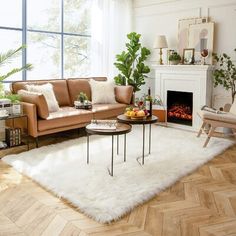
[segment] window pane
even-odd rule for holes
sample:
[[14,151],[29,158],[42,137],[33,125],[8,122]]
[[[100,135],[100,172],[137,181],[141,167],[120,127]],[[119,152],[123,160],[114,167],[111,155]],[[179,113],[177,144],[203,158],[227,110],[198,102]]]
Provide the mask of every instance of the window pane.
[[61,24],[60,23],[60,4],[61,0],[43,0],[37,1],[29,0],[31,1],[27,1],[27,14],[28,29],[46,30],[49,31],[60,31]]
[[30,33],[32,32],[28,33],[28,50],[27,59],[29,63],[33,64],[33,68],[31,72],[30,70],[27,75],[27,79],[45,79],[60,78],[60,36],[54,34],[34,33]]
[[22,1],[20,0],[5,0],[3,4],[3,0],[1,1],[0,12],[0,26],[22,28]]
[[64,0],[64,31],[70,33],[86,34],[90,34],[90,30],[91,24],[90,20],[91,16],[90,17],[91,9],[91,0]]
[[89,76],[90,74],[90,38],[88,37],[72,36],[65,36],[64,43],[65,43],[64,50],[64,73],[65,77],[78,77]]
[[[21,31],[5,30],[1,30],[0,28],[0,36],[1,34],[0,41],[0,51],[1,53],[5,53],[9,50],[14,50],[21,46]],[[0,71],[1,75],[4,75],[11,71],[13,69],[22,67],[22,54],[23,53],[19,52],[17,57],[14,58],[7,63],[3,65],[1,65],[1,69]],[[21,80],[22,78],[22,73],[20,72],[17,73],[5,79],[5,81],[10,81]]]

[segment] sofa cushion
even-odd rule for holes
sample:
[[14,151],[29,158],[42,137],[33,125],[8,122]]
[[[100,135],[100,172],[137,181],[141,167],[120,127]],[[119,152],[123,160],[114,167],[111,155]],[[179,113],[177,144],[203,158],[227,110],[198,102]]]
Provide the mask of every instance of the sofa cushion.
[[32,103],[30,104],[35,104],[37,108],[37,114],[40,118],[44,119],[48,118],[49,114],[49,112],[48,108],[47,103],[43,94],[34,92],[32,92],[25,90],[19,90],[18,93],[21,97],[21,101],[23,102]]
[[92,101],[93,104],[112,104],[116,103],[115,97],[115,93],[114,89],[115,85],[113,81],[109,81],[101,82],[93,80],[90,80],[91,91]]
[[38,85],[28,84],[26,86],[27,90],[33,92],[38,92],[43,94],[47,103],[48,108],[49,112],[55,112],[59,110],[59,106],[54,93],[53,86],[51,83],[47,83],[47,84]]
[[11,85],[11,89],[13,93],[17,93],[18,90],[22,89],[26,89],[26,84],[34,84],[39,85],[43,84],[50,83],[53,85],[53,89],[57,100],[60,107],[61,106],[68,106],[72,105],[70,101],[69,93],[68,90],[67,85],[67,81],[64,79],[59,79],[57,80],[33,80],[21,81],[13,82]]
[[89,79],[68,79],[67,81],[69,93],[70,95],[71,103],[73,104],[80,92],[81,92],[85,93],[90,101],[91,101],[91,90],[89,82]]
[[126,106],[125,104],[115,103],[117,104],[94,104],[92,110],[94,114],[93,115],[94,119],[101,119],[112,118],[124,113]]
[[50,113],[48,118],[45,120],[38,119],[38,129],[39,131],[43,131],[57,128],[69,126],[74,125],[81,123],[83,123],[90,122],[93,118],[93,114],[91,111],[87,110],[76,109],[72,107],[62,107],[56,112]]
[[218,114],[202,110],[198,112],[199,116],[204,119],[206,119],[218,121],[229,123],[236,123],[236,115],[233,114],[229,112],[222,114]]
[[116,86],[115,89],[115,97],[117,102],[126,104],[130,104],[131,102],[132,97],[133,93],[133,87],[131,86]]

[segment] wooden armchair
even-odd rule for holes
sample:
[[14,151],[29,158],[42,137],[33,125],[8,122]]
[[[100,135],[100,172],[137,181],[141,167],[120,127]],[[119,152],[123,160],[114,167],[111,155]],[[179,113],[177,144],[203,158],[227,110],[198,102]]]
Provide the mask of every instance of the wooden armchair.
[[198,112],[198,114],[201,118],[203,122],[201,127],[198,133],[197,137],[201,137],[200,136],[204,130],[205,127],[209,126],[210,128],[208,134],[207,132],[207,137],[203,147],[206,147],[211,137],[214,136],[215,129],[218,127],[230,128],[236,131],[236,99],[227,113],[221,114],[223,113],[218,114],[207,111],[202,110]]

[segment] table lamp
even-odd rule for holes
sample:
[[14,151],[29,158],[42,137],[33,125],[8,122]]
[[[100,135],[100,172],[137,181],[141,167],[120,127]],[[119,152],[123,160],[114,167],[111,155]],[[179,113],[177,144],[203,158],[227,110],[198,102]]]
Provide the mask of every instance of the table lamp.
[[160,65],[163,65],[162,56],[162,50],[163,48],[167,48],[168,47],[166,37],[163,35],[158,35],[155,40],[153,48],[156,49],[160,49],[160,60],[159,58]]

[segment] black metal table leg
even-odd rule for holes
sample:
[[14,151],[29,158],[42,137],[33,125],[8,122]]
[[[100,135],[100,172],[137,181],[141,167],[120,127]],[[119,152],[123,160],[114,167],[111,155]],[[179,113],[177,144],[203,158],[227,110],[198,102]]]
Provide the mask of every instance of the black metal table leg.
[[89,135],[87,132],[87,164],[89,164]]
[[151,154],[151,123],[149,126],[149,154]]
[[126,134],[124,134],[124,162],[126,162]]
[[26,116],[27,128],[27,135],[26,133],[27,137],[26,136],[27,140],[27,147],[29,151],[29,135],[28,131],[29,133],[28,122],[28,116]]
[[143,123],[143,144],[142,157],[142,165],[144,165],[144,157],[145,143],[145,126]]
[[114,145],[114,135],[112,135],[112,150],[111,163],[111,168],[110,175],[113,176],[113,165],[114,151],[113,153]]
[[117,135],[117,156],[119,153],[119,135]]

